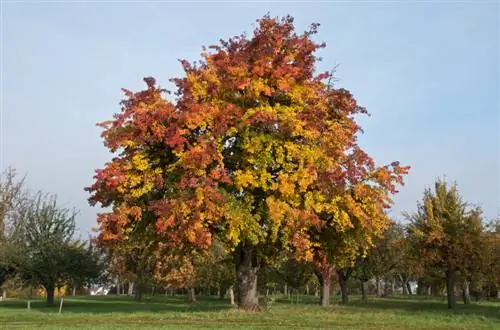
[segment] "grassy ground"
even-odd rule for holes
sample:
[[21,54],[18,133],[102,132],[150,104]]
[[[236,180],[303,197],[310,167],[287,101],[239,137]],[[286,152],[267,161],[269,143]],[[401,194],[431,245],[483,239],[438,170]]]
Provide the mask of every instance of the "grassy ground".
[[43,301],[33,301],[30,313],[26,309],[26,301],[10,300],[0,302],[0,329],[65,329],[69,328],[90,329],[205,329],[213,328],[224,329],[406,329],[500,329],[500,303],[477,303],[467,306],[460,305],[451,313],[443,301],[415,297],[409,298],[398,297],[389,299],[381,299],[369,298],[368,302],[354,298],[347,307],[335,305],[329,308],[322,308],[316,305],[316,300],[311,297],[302,297],[300,304],[291,303],[285,299],[277,300],[268,312],[248,313],[228,308],[227,303],[216,298],[202,298],[194,305],[187,304],[184,297],[151,297],[140,303],[133,302],[127,297],[107,296],[103,297],[68,297],[64,300],[63,313],[58,315],[58,306],[46,307]]

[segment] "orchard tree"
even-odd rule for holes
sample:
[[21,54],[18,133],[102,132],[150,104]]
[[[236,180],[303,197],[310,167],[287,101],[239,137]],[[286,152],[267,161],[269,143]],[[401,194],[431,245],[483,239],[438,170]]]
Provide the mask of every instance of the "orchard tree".
[[90,203],[113,207],[113,212],[101,214],[98,220],[101,241],[126,240],[134,232],[155,228],[155,235],[147,237],[169,247],[190,246],[198,250],[207,250],[215,238],[232,251],[236,267],[238,306],[250,311],[258,306],[257,271],[280,251],[292,251],[298,260],[312,260],[316,242],[311,228],[319,232],[333,223],[338,232],[353,227],[353,219],[363,227],[384,227],[384,219],[379,210],[387,205],[386,193],[407,169],[396,164],[376,169],[371,159],[356,146],[356,134],[361,130],[352,117],[364,111],[347,90],[332,88],[330,73],[316,73],[316,51],[326,45],[315,43],[312,39],[319,25],[314,23],[305,33],[296,33],[291,16],[278,20],[265,15],[258,23],[251,37],[244,35],[234,37],[203,50],[201,61],[192,64],[182,59],[185,76],[173,80],[177,87],[175,102],[168,101],[153,78],[146,78],[147,89],[136,93],[126,90],[121,112],[112,120],[102,123],[104,143],[115,156],[103,169],[97,170],[94,184],[87,189],[91,194]]
[[14,260],[16,271],[25,282],[31,284],[41,285],[45,288],[47,295],[47,304],[51,306],[54,302],[54,291],[60,284],[64,283],[72,272],[81,270],[73,268],[72,259],[67,256],[73,256],[71,246],[75,229],[75,221],[76,211],[58,207],[56,197],[38,191],[30,200],[26,207],[25,217],[19,219],[15,224],[17,231],[15,238],[19,253]]
[[433,191],[426,188],[422,201],[417,206],[417,211],[412,214],[406,214],[406,218],[410,221],[409,232],[415,242],[419,254],[418,259],[430,267],[441,270],[446,279],[448,308],[454,308],[456,304],[455,289],[457,272],[467,273],[469,265],[483,258],[482,251],[482,240],[484,230],[479,209],[471,208],[469,204],[465,202],[459,194],[457,184],[449,185],[444,180],[437,180]]

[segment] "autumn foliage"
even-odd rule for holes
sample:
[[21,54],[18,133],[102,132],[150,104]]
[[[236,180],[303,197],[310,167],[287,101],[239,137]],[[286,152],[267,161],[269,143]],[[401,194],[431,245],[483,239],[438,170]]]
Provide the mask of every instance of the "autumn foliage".
[[96,173],[94,184],[87,189],[91,194],[90,203],[112,208],[111,212],[101,214],[98,219],[101,243],[111,245],[129,239],[139,232],[148,231],[147,239],[161,243],[162,249],[189,247],[206,250],[216,238],[234,252],[237,270],[240,307],[249,308],[258,303],[253,289],[242,284],[256,282],[256,268],[269,257],[269,248],[291,250],[298,259],[311,260],[319,253],[329,257],[342,249],[341,257],[348,261],[360,250],[359,245],[370,246],[373,236],[379,235],[389,224],[384,210],[392,204],[390,197],[409,169],[396,162],[380,167],[358,146],[356,137],[362,131],[354,117],[366,113],[348,90],[333,88],[330,73],[316,73],[316,51],[326,45],[315,43],[311,38],[317,31],[318,25],[314,23],[304,34],[295,32],[292,17],[286,17],[280,20],[266,16],[259,20],[252,37],[237,36],[203,50],[201,62],[191,64],[183,59],[184,77],[171,80],[177,85],[175,101],[168,101],[163,90],[153,78],[146,78],[147,89],[137,92],[126,90],[121,110],[112,120],[101,123],[105,146],[116,156]]

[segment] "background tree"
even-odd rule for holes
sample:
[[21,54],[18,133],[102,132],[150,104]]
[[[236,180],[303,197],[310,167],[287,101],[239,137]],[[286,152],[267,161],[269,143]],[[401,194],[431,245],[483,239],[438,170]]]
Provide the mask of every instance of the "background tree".
[[477,244],[482,238],[483,226],[477,209],[471,207],[460,197],[456,183],[450,186],[443,180],[438,180],[435,184],[434,191],[426,189],[421,203],[418,204],[416,213],[405,215],[410,220],[409,231],[413,238],[420,253],[419,259],[428,265],[442,270],[446,277],[446,283],[448,307],[452,309],[456,305],[455,288],[457,271],[467,271],[467,265],[477,258],[482,258]]
[[3,285],[8,278],[14,275],[13,257],[17,255],[16,247],[14,244],[12,237],[15,234],[16,228],[12,226],[13,222],[22,217],[25,210],[26,198],[27,190],[24,177],[19,178],[14,168],[10,167],[0,174],[0,291],[2,291],[2,297],[6,298],[6,291],[2,289]]
[[65,256],[66,260],[63,262],[67,265],[65,277],[66,278],[65,282],[72,288],[72,294],[75,295],[77,289],[83,286],[89,286],[93,284],[99,284],[105,282],[107,279],[104,272],[105,270],[105,260],[103,257],[102,251],[92,244],[91,241],[86,242],[78,241],[72,241],[66,248]]
[[54,302],[54,290],[67,278],[69,273],[80,270],[70,269],[71,264],[68,256],[75,229],[75,220],[76,212],[62,208],[57,205],[56,197],[38,191],[27,206],[25,218],[15,223],[18,231],[16,243],[19,247],[20,252],[15,259],[16,271],[26,283],[42,285],[45,289],[47,294],[47,304],[51,306]]

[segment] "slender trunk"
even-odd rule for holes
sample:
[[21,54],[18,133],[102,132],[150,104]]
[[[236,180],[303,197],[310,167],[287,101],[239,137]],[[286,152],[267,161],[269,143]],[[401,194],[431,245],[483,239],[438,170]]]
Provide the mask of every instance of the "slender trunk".
[[72,291],[72,296],[76,296],[76,288],[77,287],[73,286]]
[[387,278],[386,279],[384,285],[384,296],[387,297],[391,295],[390,288],[391,283],[391,279]]
[[450,269],[445,272],[446,276],[446,288],[447,296],[448,308],[452,309],[453,308],[455,307],[456,303],[456,299],[454,290],[455,288],[455,270],[451,269]]
[[402,291],[403,295],[407,295],[408,294],[408,290],[407,281],[402,275],[398,275],[401,283],[402,289]]
[[129,282],[128,289],[128,295],[131,296],[133,295],[134,287],[134,282]]
[[412,293],[411,284],[409,282],[409,281],[406,282],[407,292],[410,296],[411,295],[414,293]]
[[233,285],[230,285],[228,289],[228,295],[230,300],[230,304],[231,306],[235,306],[236,304],[235,302],[234,287]]
[[258,309],[259,305],[257,286],[257,273],[258,269],[254,262],[253,249],[251,245],[240,244],[236,250],[235,259],[237,278],[237,300],[239,308],[249,311]]
[[464,279],[462,285],[462,297],[464,304],[469,304],[471,299],[470,298],[470,292],[469,281],[466,279]]
[[430,287],[431,295],[434,296],[438,296],[439,292],[438,290],[438,286],[437,283],[433,282],[432,283]]
[[143,291],[140,285],[138,285],[135,291],[134,300],[136,301],[140,301],[142,300],[143,292]]
[[2,291],[2,300],[6,300],[7,298],[7,290],[4,288]]
[[378,277],[376,277],[376,293],[377,297],[380,297],[382,294],[381,289],[381,285],[380,278]]
[[45,287],[47,296],[46,300],[46,304],[49,306],[52,306],[54,303],[54,299],[55,287],[52,285],[50,285]]
[[195,288],[191,287],[187,289],[188,302],[191,303],[191,304],[196,302]]
[[116,286],[116,294],[119,295],[120,295],[121,291],[121,287],[120,283],[118,279],[115,280]]
[[283,288],[283,292],[286,297],[288,294],[288,288],[287,283],[285,283]]
[[307,283],[306,286],[305,291],[307,292],[305,292],[308,297],[309,293],[309,286]]
[[426,288],[424,284],[422,279],[420,278],[418,278],[417,283],[417,295],[424,295],[425,291],[426,293]]
[[344,276],[343,271],[340,271],[339,274],[339,281],[341,292],[341,301],[343,305],[347,305],[348,303],[348,295],[347,278],[348,277]]
[[219,293],[218,293],[220,300],[223,300],[225,297],[226,292],[225,291],[225,287],[221,285],[219,289]]
[[365,301],[367,297],[366,298],[365,282],[366,281],[361,280],[360,283],[361,292],[362,296],[362,300]]

